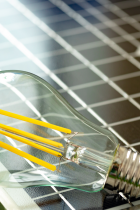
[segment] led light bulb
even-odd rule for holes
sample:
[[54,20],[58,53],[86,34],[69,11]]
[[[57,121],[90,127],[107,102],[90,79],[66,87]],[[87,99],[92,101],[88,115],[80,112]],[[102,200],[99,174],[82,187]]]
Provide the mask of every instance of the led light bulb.
[[[0,158],[0,185],[6,187],[50,186],[58,186],[72,188],[90,192],[96,192],[106,187],[110,189],[117,189],[135,196],[139,194],[139,169],[140,159],[139,154],[125,148],[126,147],[119,146],[118,141],[112,133],[96,125],[85,118],[69,105],[65,100],[52,86],[42,79],[30,73],[19,71],[1,71],[0,74]],[[47,123],[45,128],[45,124],[35,123],[36,121]],[[50,123],[51,127],[47,127]]]

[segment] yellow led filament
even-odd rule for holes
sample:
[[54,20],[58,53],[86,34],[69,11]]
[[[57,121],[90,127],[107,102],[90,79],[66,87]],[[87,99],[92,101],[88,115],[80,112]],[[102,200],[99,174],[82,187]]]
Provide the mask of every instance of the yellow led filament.
[[29,160],[38,164],[51,170],[54,171],[56,170],[56,166],[55,166],[44,161],[29,154],[25,152],[21,151],[18,149],[14,148],[14,147],[0,141],[0,146],[5,149],[10,151],[20,156]]
[[[59,148],[64,146],[60,143],[44,138],[27,132],[11,127],[0,123],[0,134],[2,134],[9,137],[26,144],[31,146],[48,153],[57,157],[61,157],[63,155],[62,154],[51,149],[49,149],[45,147],[31,141],[25,138],[29,138],[46,144]],[[66,128],[61,127],[51,124],[37,120],[20,115],[3,110],[0,109],[0,114],[3,115],[17,119],[31,123],[42,126],[62,132],[69,134],[71,133],[71,130]],[[0,146],[5,149],[14,153],[31,161],[36,163],[53,171],[55,171],[57,167],[44,161],[29,154],[7,144],[0,141]]]
[[27,117],[17,114],[13,113],[3,110],[0,109],[0,114],[3,115],[13,118],[17,119],[31,123],[45,127],[52,129],[57,130],[61,132],[63,132],[69,134],[71,133],[71,130],[66,128],[61,127],[48,123],[34,119]]

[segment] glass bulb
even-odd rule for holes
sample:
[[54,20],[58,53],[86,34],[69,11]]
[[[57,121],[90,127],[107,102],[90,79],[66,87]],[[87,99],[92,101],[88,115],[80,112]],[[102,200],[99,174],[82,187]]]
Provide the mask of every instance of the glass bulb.
[[[0,71],[0,109],[43,121],[69,129],[73,132],[70,134],[66,134],[62,132],[25,122],[12,118],[0,115],[0,123],[46,138],[63,144],[63,148],[58,148],[39,142],[37,143],[61,153],[63,157],[59,158],[40,150],[32,147],[0,134],[0,140],[36,157],[57,166],[57,170],[54,172],[37,164],[33,163],[2,148],[0,148],[0,185],[6,187],[17,187],[40,186],[52,186],[50,185],[72,188],[90,192],[96,192],[104,188],[105,184],[118,148],[118,142],[115,136],[110,132],[96,125],[88,120],[76,111],[52,86],[42,79],[30,73],[19,71]],[[34,141],[32,138],[30,141]]]

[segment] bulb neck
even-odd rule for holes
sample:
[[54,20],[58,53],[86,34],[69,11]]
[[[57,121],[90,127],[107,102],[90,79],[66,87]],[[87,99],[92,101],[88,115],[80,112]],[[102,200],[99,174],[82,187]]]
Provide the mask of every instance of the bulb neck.
[[119,146],[119,147],[115,156],[109,173],[106,181],[105,188],[111,190],[115,190],[118,192],[122,192],[125,194],[129,194],[131,198],[132,197],[138,197],[138,196],[140,192],[140,154],[122,146]]

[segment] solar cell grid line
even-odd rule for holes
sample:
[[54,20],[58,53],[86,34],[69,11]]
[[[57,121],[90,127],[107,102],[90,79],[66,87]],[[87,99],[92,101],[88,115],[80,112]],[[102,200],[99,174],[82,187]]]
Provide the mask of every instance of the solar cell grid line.
[[[89,43],[82,44],[78,45],[74,45],[77,50],[88,49],[94,47],[102,46],[106,45],[105,43],[100,40],[101,41],[96,41]],[[35,39],[30,39],[32,38],[28,39],[26,38],[21,40],[22,43],[25,44],[35,43],[41,41],[48,40],[48,37],[42,36],[38,36],[40,37],[36,37]],[[10,42],[4,42],[6,43],[1,43],[0,45],[0,49],[3,49],[13,47],[12,44],[8,43]],[[118,37],[112,38],[112,39],[115,43],[119,43],[124,42],[124,39],[122,38],[125,37],[125,34],[123,37]],[[52,52],[54,52],[54,53],[58,51],[59,51],[59,49],[57,50],[53,50],[46,53],[48,54]],[[140,32],[136,34],[139,39],[140,36]],[[132,37],[132,40],[136,38]],[[39,55],[42,53],[37,54]],[[39,38],[39,41],[38,39]],[[89,45],[89,48],[88,47]]]
[[[42,117],[40,112],[33,106],[31,102],[26,99],[26,102],[25,99],[26,97],[17,89],[14,87],[13,87],[9,84],[5,83],[5,85],[9,87],[14,93],[15,91],[15,94],[17,94],[21,100],[24,100],[27,106],[40,118],[44,121],[46,122],[45,118]],[[64,196],[59,193],[59,195],[63,200],[70,208],[70,209],[75,210],[75,209],[64,197]],[[12,144],[13,146],[17,148],[17,144],[11,139],[12,138],[6,137]],[[36,168],[36,166],[30,161],[25,158],[24,157],[25,161],[26,161],[30,164],[28,165],[31,165],[31,167]],[[51,182],[48,177],[47,177],[40,171],[38,172],[47,180],[51,183]],[[50,187],[56,192],[58,192],[58,190],[53,186]],[[59,131],[58,133],[60,133]]]
[[[45,17],[41,19],[43,20],[41,21],[46,21],[47,19],[47,23],[57,22],[70,19],[70,17],[68,16],[66,16],[66,14],[61,15],[61,14],[57,15],[52,16],[52,18],[48,20],[49,19]],[[26,28],[30,27],[31,23],[28,21],[22,21],[21,24],[17,23],[13,24],[7,25],[7,27],[13,30],[14,29],[16,29],[25,27]],[[103,22],[99,23],[95,23],[96,27],[99,29],[103,29],[108,28],[107,25],[108,24],[111,22],[109,21],[104,20]],[[119,25],[121,25],[125,23],[122,19],[119,18],[112,21],[115,21],[113,22]],[[135,15],[134,14],[133,19],[136,18],[138,20],[140,19],[140,15]],[[85,17],[88,15],[86,14],[80,14],[84,17]],[[2,14],[8,15],[7,14],[9,13],[6,13],[6,10],[5,13],[4,10]],[[78,28],[74,29],[77,30],[77,29]],[[64,20],[63,18],[64,16]],[[11,27],[9,26],[11,25]],[[105,23],[107,24],[104,24]]]
[[66,53],[66,50],[64,49],[58,49],[60,50],[56,50],[47,52],[43,52],[36,55],[37,56],[40,58],[43,58],[52,57],[56,55],[62,55]]
[[32,199],[34,200],[38,200],[39,199],[48,197],[59,194],[60,193],[65,193],[65,192],[73,190],[74,189],[70,188],[68,189],[58,191],[60,192],[51,193],[47,195],[39,196]]
[[[22,29],[20,28],[24,29],[22,28],[28,28],[32,26],[32,24],[28,21],[23,21],[21,22],[19,23],[21,24],[18,23],[6,25],[8,29],[13,30]],[[63,16],[61,15],[58,15],[54,16],[50,19],[48,21],[48,18],[42,18],[42,21],[46,21],[47,19],[47,23],[52,23],[61,22],[66,20],[70,20],[71,18],[68,16],[65,17],[63,14]],[[104,29],[108,28],[107,25],[107,24],[106,25],[103,23],[97,23],[95,24],[98,29]],[[84,29],[82,28],[75,28],[75,30],[71,29],[69,29],[69,33],[73,35],[74,34],[79,30],[80,33],[80,29]],[[114,22],[115,22],[119,25],[125,24],[123,23],[125,22],[119,19],[115,19]],[[87,15],[88,14],[83,15],[85,14],[82,14],[83,17],[86,17]],[[61,33],[65,33],[62,31],[63,32],[59,31],[59,35]],[[137,19],[140,19],[140,16],[139,18],[137,14]],[[109,23],[109,21],[104,21],[106,22],[104,23]],[[66,31],[67,33],[67,30]]]
[[[139,41],[135,39],[133,41],[132,35],[129,34],[115,23],[113,22],[115,21],[110,20],[106,15],[102,14],[102,12],[97,9],[93,7],[87,2],[85,1],[84,0],[83,4],[81,4],[76,0],[72,0],[79,5],[87,11],[92,15],[99,19],[102,23],[104,20],[108,20],[109,22],[109,24],[106,22],[103,23],[109,27],[107,28],[111,28],[114,31],[121,36],[125,37],[123,38],[125,39],[135,46],[137,47],[139,43]],[[90,9],[89,6],[91,6]],[[99,1],[100,3],[100,0]],[[124,35],[126,36],[123,36]]]
[[[106,8],[108,8],[109,11],[110,9],[110,11],[118,16],[127,23],[131,25],[138,30],[140,30],[140,25],[138,21],[137,23],[137,20],[130,16],[125,12],[121,9],[121,6],[120,8],[116,5],[112,4],[109,0],[101,1],[103,0],[96,0]],[[140,3],[138,0],[137,3],[139,3],[137,6],[140,6]],[[105,4],[108,3],[109,5],[109,7]]]
[[[12,1],[13,6],[14,6],[19,10],[35,24],[37,24],[39,28],[41,25],[39,24],[43,24],[42,25],[41,29],[42,27],[43,31],[45,26],[45,32],[47,29],[47,34],[52,37],[65,48],[73,54],[77,58],[81,61],[92,70],[99,76],[104,80],[107,81],[110,86],[111,86],[121,94],[125,97],[128,98],[129,101],[138,108],[140,108],[140,105],[126,93],[118,86],[105,75],[98,69],[94,66],[92,65],[91,67],[91,63],[77,51],[70,45],[66,42],[52,30],[45,24],[41,21],[35,16],[25,7],[20,3],[18,1]],[[71,94],[71,96],[75,95],[75,97],[78,97],[74,94],[70,92],[72,91],[69,91],[69,94]],[[133,58],[130,59],[131,63]],[[93,110],[90,110],[90,112],[93,112]],[[89,107],[87,110],[89,111]],[[76,15],[78,14],[73,13]],[[33,17],[34,19],[34,20],[32,19]],[[85,106],[84,103],[83,105]],[[16,2],[16,4],[14,3]],[[26,10],[26,14],[25,12]],[[28,14],[27,12],[28,10]],[[139,63],[138,61],[137,63]],[[11,1],[10,2],[11,4]],[[69,7],[68,8],[69,10]],[[71,9],[70,10],[71,12]]]
[[[50,18],[49,20],[47,16],[47,19],[46,17],[42,18],[43,21],[47,21],[47,23],[51,23],[55,22],[53,23],[60,22],[66,20],[70,20],[71,18],[65,14],[59,15],[61,14],[52,16],[51,20]],[[32,26],[31,22],[27,21],[21,21],[20,24],[18,23],[6,25],[9,29],[14,30],[22,28],[30,28],[28,27]],[[1,17],[3,16],[7,16],[8,15],[7,11],[3,11],[3,12],[0,16]],[[106,26],[102,24],[98,25],[102,28],[102,27],[105,28],[106,28]],[[83,13],[83,16],[87,16],[87,14],[84,15]],[[9,15],[10,17],[10,14]],[[76,29],[77,31],[77,28]]]
[[[50,19],[49,19],[46,17],[42,18],[43,21],[48,23],[52,23],[61,22],[66,20],[70,20],[70,17],[69,17],[64,14],[60,15],[62,14],[57,14],[59,15],[55,15]],[[85,16],[87,15],[82,14]]]
[[112,63],[116,61],[125,60],[125,58],[120,55],[116,55],[118,56],[115,56],[108,58],[103,59],[91,62],[93,64],[96,66],[98,66],[104,64]]
[[[95,41],[97,42],[92,42],[78,45],[74,45],[75,48],[80,51],[80,50],[93,48],[96,47],[94,48],[106,45],[104,42],[100,41]],[[124,42],[124,38],[128,35],[125,36],[125,34],[123,37],[113,38],[112,39],[115,43],[119,43]],[[131,41],[132,41],[136,38],[132,37]]]
[[[116,2],[115,1],[114,6],[116,6],[122,9],[131,8],[137,6],[139,6],[140,4],[140,2],[138,1],[126,0],[128,1],[124,1]],[[108,2],[105,4],[109,6],[110,4],[110,2]],[[116,9],[117,11],[117,8]]]
[[137,93],[135,94],[130,95],[135,98],[140,97],[140,93]]
[[[92,42],[83,44],[75,45],[74,46],[77,50],[81,51],[85,49],[95,48],[107,45],[104,42],[100,41],[95,41],[97,42]],[[66,53],[66,50],[64,49],[58,49],[54,50],[50,50],[47,52],[41,52],[36,55],[39,56],[41,59],[41,56],[53,56],[53,55]],[[2,43],[4,44],[0,44],[0,49],[5,49],[13,47],[13,45],[9,43]],[[32,41],[31,42],[27,40],[23,41],[21,42],[25,44],[35,43],[39,43],[36,40],[36,39]],[[116,43],[120,43],[124,41],[124,40],[121,36],[120,38],[114,39],[111,40],[115,40]],[[44,40],[43,41],[45,40],[44,38],[40,41]],[[97,62],[98,62],[98,60],[94,61]],[[47,38],[46,40],[48,40]]]
[[[70,86],[71,90],[77,90],[82,88],[100,85],[105,84],[105,81],[101,80],[97,80],[97,81],[85,83],[80,85]],[[132,72],[134,73],[130,73],[119,76],[109,78],[113,81],[119,81],[130,78],[134,78],[138,76],[140,76],[140,72]],[[130,93],[130,97],[135,98],[132,93],[132,96]],[[112,100],[116,100],[118,99],[114,99]],[[127,99],[125,98],[124,98],[125,100]],[[100,103],[102,103],[101,101]]]
[[96,41],[98,42],[92,42],[84,44],[76,45],[74,45],[75,49],[78,49],[76,50],[81,51],[85,49],[97,48],[98,47],[103,46],[106,44],[100,41]]
[[[109,64],[114,62],[117,61],[125,60],[125,58],[120,55],[116,56],[109,58],[103,59],[96,61],[91,62],[96,66],[99,66],[103,64]],[[131,55],[131,54],[130,53],[130,55]]]
[[[92,62],[95,66],[97,66],[103,64],[111,63],[117,61],[125,60],[125,58],[120,55],[116,56],[110,58],[107,58],[99,60]],[[63,73],[65,72],[69,72],[84,68],[86,66],[83,64],[78,64],[73,66],[62,68],[60,68],[53,71],[55,74]]]
[[[126,35],[123,35],[120,37],[121,36],[112,38],[114,42],[119,42],[120,41],[121,42],[123,37],[127,37],[127,33]],[[140,37],[140,32],[134,32],[136,33],[132,33],[131,40],[135,39]],[[123,38],[123,40],[124,40],[124,39]]]
[[40,58],[52,57],[56,55],[61,55],[66,53],[66,50],[62,48],[63,49],[53,50],[55,51],[43,52],[36,55]]
[[[64,49],[57,49],[59,50],[54,50],[46,52],[38,53],[35,55],[39,58],[45,58],[50,57],[55,55],[59,55],[69,53]],[[101,42],[96,44],[97,43],[92,42],[92,43],[89,44],[89,43],[81,45],[78,45],[74,47],[80,51],[82,51],[84,49],[88,49],[92,48],[92,49],[102,46],[106,45]],[[9,64],[9,65],[11,64],[23,62],[27,62],[28,60],[28,59],[24,57],[21,57],[17,59],[13,59],[4,61],[1,62],[1,67]],[[117,60],[120,59],[118,60],[122,59],[126,59],[120,56],[114,56],[114,57],[102,59],[100,60],[96,60],[92,62],[95,63],[97,66],[97,63],[101,64],[102,62],[102,61],[106,63],[108,62],[108,60],[112,61],[112,63],[114,59],[114,62],[117,58]],[[9,47],[13,47],[12,45]],[[58,71],[57,69],[56,71]]]
[[72,86],[70,86],[71,90],[77,90],[83,88],[96,86],[100,85],[105,84],[105,81],[101,80],[99,80],[92,82],[88,82],[83,84]]
[[[99,60],[92,62],[94,65],[98,66],[98,65],[111,63],[116,61],[125,60],[125,58],[119,55],[118,56],[110,57],[112,58],[107,58]],[[26,57],[23,57],[21,58],[8,60],[1,62],[0,66],[3,67],[14,64],[21,63],[25,63],[29,61],[30,60]],[[64,72],[65,68],[67,72],[68,70],[69,72],[69,68],[71,72],[72,71],[74,70],[72,69],[79,68],[79,66],[83,68],[86,65],[82,64],[78,64],[70,67],[62,68],[55,70],[54,69],[54,73]]]
[[125,79],[136,77],[140,75],[139,73],[140,73],[140,72],[139,72],[134,72],[130,73],[118,76],[115,77],[111,77],[111,80],[114,81],[119,81]]
[[136,143],[131,144],[128,146],[124,146],[126,147],[133,146],[131,147],[138,146],[140,145],[140,142],[138,142]]
[[[21,58],[8,60],[1,62],[0,66],[3,67],[14,64],[21,63],[25,63],[29,61],[30,60],[26,57],[23,57]],[[115,57],[103,59],[96,61],[93,62],[93,64],[98,66],[98,65],[110,63],[115,62],[113,61],[126,60],[121,56],[113,56]],[[71,66],[71,68],[67,67],[66,66],[66,71],[69,71],[69,69],[74,69],[80,67],[78,66],[83,67],[86,65],[82,64],[78,64],[78,65]],[[60,68],[62,69],[58,69],[53,71],[56,73],[59,73],[59,70],[61,71],[60,72],[64,72],[64,68]]]
[[[105,105],[114,103],[122,101],[123,101],[127,100],[123,97],[120,97],[116,99],[107,100],[105,101],[92,104],[87,105],[91,108],[93,108]],[[81,107],[77,107],[76,110],[79,111],[83,110],[86,108],[79,106]]]
[[118,125],[124,124],[130,122],[132,122],[140,120],[140,117],[136,117],[129,119],[120,121],[118,122],[111,123],[105,126],[101,126],[105,128],[112,127]]

